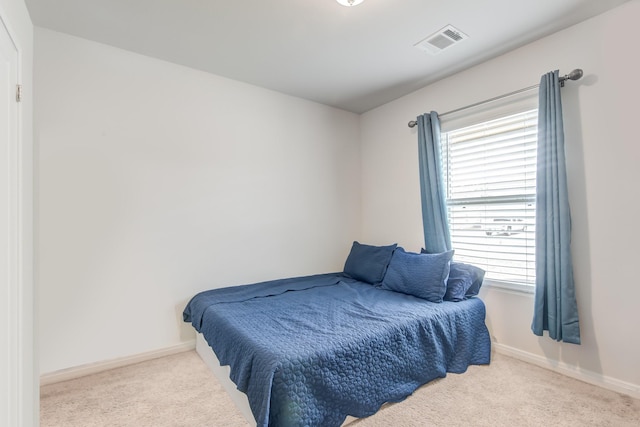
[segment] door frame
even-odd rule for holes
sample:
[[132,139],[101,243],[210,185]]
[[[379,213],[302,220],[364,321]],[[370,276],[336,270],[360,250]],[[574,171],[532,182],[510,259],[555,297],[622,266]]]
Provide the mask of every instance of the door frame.
[[[1,407],[6,410],[1,414],[0,425],[28,427],[38,425],[39,409],[38,377],[36,372],[34,331],[35,323],[33,276],[33,237],[32,210],[33,203],[32,182],[33,176],[32,153],[23,137],[23,103],[14,98],[10,103],[8,123],[13,123],[13,131],[9,136],[8,157],[8,190],[6,199],[1,202],[6,205],[8,213],[8,222],[1,227],[7,227],[9,237],[7,258],[8,274],[3,280],[3,295],[9,296],[2,306],[7,311],[2,317],[2,326],[7,332],[0,345],[7,353],[7,363],[0,367],[0,377],[7,380],[0,390]],[[15,77],[15,85],[21,84],[22,76],[22,50],[10,23],[9,16],[0,6],[0,37],[7,37],[10,54],[9,62],[11,71],[10,78]],[[13,84],[9,81],[9,95],[13,97],[12,90]]]

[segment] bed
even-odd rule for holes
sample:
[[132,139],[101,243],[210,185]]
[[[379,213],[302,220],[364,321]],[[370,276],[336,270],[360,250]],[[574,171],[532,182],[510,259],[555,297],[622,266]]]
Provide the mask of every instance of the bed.
[[422,385],[449,372],[462,374],[471,364],[488,364],[490,357],[490,339],[485,323],[485,306],[479,298],[472,297],[457,301],[434,302],[389,288],[376,280],[392,273],[391,254],[384,264],[383,276],[362,278],[347,272],[314,275],[204,291],[193,297],[184,311],[184,319],[191,323],[212,350],[220,365],[229,366],[229,376],[239,391],[245,394],[257,426],[341,426],[348,415],[360,418],[372,415],[385,403],[401,401]]

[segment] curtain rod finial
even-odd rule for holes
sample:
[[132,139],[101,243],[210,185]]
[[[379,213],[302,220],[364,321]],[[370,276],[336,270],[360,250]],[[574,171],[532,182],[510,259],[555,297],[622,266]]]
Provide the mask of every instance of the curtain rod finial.
[[581,69],[575,69],[569,73],[566,77],[571,80],[579,80],[583,75],[583,70]]
[[583,70],[581,69],[575,69],[570,72],[570,73],[563,76],[559,78],[559,80],[561,87],[564,87],[565,81],[568,80],[579,80],[583,75]]

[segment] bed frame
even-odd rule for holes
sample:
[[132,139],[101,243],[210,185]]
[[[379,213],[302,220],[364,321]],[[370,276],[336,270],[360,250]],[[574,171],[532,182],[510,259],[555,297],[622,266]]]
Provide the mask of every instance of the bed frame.
[[[217,357],[201,333],[196,333],[196,351],[201,358],[213,373],[229,395],[236,406],[251,425],[256,425],[255,419],[251,410],[247,396],[236,388],[236,386],[230,379],[230,366],[221,366]],[[342,426],[346,426],[358,418],[356,418],[348,415]]]
[[230,373],[230,366],[221,366],[215,354],[201,333],[197,333],[196,340],[196,351],[201,358],[213,373],[232,399],[236,406],[251,425],[257,425],[251,410],[247,396],[243,393],[239,391],[229,377]]

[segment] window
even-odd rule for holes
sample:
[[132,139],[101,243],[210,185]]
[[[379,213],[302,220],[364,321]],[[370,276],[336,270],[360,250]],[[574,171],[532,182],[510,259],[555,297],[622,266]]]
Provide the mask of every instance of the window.
[[535,215],[537,120],[537,110],[534,109],[443,132],[442,140],[443,171],[445,176],[446,194],[452,242],[457,261],[471,263],[486,270],[486,278],[525,285],[533,285],[535,281]]

